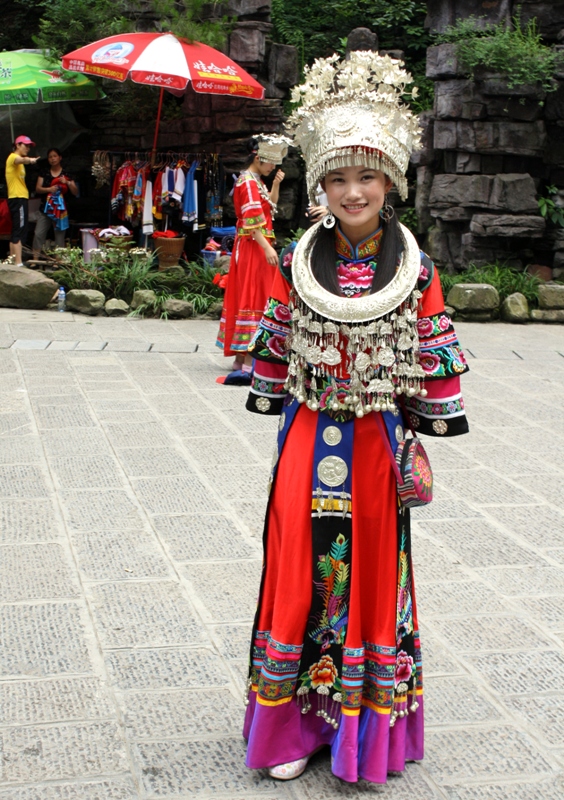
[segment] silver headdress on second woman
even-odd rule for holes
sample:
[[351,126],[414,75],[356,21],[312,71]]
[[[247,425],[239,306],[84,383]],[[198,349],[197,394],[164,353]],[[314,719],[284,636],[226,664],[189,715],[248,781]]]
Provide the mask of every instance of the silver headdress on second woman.
[[306,160],[308,192],[311,201],[315,203],[315,194],[319,181],[332,169],[347,166],[366,166],[383,171],[394,183],[402,199],[407,198],[407,182],[405,176],[412,150],[420,144],[420,132],[418,119],[401,99],[407,94],[416,95],[416,86],[410,93],[406,92],[406,85],[412,82],[412,76],[403,68],[403,62],[368,51],[351,52],[348,59],[339,61],[339,56],[316,60],[311,68],[305,68],[305,82],[292,90],[292,102],[300,104],[288,119],[287,128]]
[[293,143],[288,137],[277,134],[261,134],[257,137],[258,141],[258,146],[257,155],[263,161],[273,163],[277,165],[281,164],[284,159],[287,155],[289,146]]

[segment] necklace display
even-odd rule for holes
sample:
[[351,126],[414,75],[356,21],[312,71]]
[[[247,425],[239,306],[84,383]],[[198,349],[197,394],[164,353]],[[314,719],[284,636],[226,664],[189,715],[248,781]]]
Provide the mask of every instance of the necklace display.
[[423,384],[425,373],[419,362],[419,341],[417,331],[417,307],[422,294],[417,288],[420,258],[418,245],[412,236],[401,226],[405,246],[395,278],[383,290],[359,299],[350,299],[334,295],[321,287],[312,276],[309,247],[314,229],[310,229],[299,242],[293,261],[294,288],[290,299],[291,333],[288,343],[290,355],[286,389],[301,403],[305,403],[313,411],[322,410],[336,417],[361,417],[372,411],[391,411],[397,414],[396,397],[402,394],[427,396]]
[[271,214],[273,219],[275,218],[277,211],[277,204],[272,201],[269,193],[262,181],[260,177],[249,169],[247,171],[257,184],[259,192],[262,198],[270,205],[271,209]]

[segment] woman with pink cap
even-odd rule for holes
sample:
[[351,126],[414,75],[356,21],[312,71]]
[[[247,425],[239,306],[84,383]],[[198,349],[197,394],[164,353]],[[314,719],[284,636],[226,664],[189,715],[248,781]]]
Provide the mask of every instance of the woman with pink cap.
[[15,257],[16,266],[23,266],[22,257],[22,244],[27,240],[28,222],[28,206],[29,192],[25,180],[25,164],[35,164],[40,158],[28,156],[31,147],[35,147],[35,143],[28,137],[21,135],[15,139],[13,151],[7,158],[5,171],[8,193],[8,202],[12,223],[12,230],[10,242],[10,255]]

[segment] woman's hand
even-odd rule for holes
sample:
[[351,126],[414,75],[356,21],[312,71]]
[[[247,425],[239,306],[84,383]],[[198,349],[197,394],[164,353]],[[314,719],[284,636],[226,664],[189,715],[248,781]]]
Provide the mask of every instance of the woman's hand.
[[273,185],[276,184],[280,185],[279,184],[283,181],[285,177],[285,173],[281,170],[277,170],[273,180]]
[[267,246],[264,250],[265,256],[268,264],[274,266],[278,266],[278,255],[275,249],[271,245],[267,245]]
[[310,205],[307,210],[306,215],[311,222],[316,222],[320,221],[323,217],[327,215],[329,210],[326,206],[321,205],[317,206]]

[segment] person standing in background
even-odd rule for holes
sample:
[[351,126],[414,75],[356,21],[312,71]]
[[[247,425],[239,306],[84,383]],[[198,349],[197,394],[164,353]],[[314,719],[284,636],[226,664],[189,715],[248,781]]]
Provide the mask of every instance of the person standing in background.
[[285,174],[278,169],[273,180],[272,188],[269,193],[263,181],[284,159],[288,150],[288,139],[275,135],[262,135],[250,139],[247,146],[249,153],[246,166],[235,183],[233,198],[237,221],[237,233],[233,249],[221,320],[216,345],[223,349],[224,355],[234,357],[231,374],[218,378],[216,382],[231,385],[251,383],[252,358],[248,353],[248,347],[261,319],[278,263],[273,226],[273,218],[276,213],[280,187]]
[[[66,216],[66,208],[64,197],[68,190],[76,197],[78,193],[78,188],[75,182],[67,171],[62,165],[62,153],[56,148],[49,148],[47,156],[49,167],[38,177],[35,191],[37,196],[46,195],[48,200],[51,195],[57,196],[59,205],[64,209]],[[55,219],[49,212],[47,203],[40,210],[36,224],[33,241],[33,248],[34,258],[38,258],[46,240],[49,230],[53,225],[56,247],[65,247],[65,228],[62,227],[60,219]],[[68,217],[65,224],[68,228]]]
[[35,164],[40,158],[28,156],[31,147],[35,147],[35,143],[28,136],[19,136],[15,139],[13,152],[7,157],[5,171],[8,193],[8,202],[12,223],[12,230],[10,242],[10,255],[15,257],[16,266],[23,266],[22,257],[22,244],[27,240],[28,224],[28,208],[29,192],[25,182],[25,165]]

